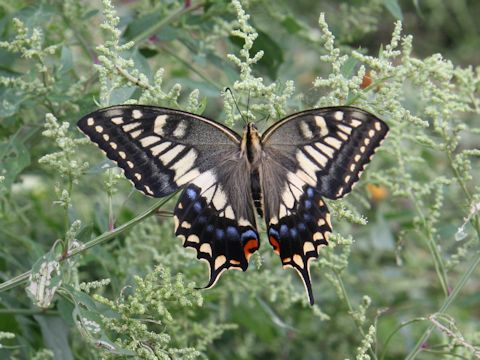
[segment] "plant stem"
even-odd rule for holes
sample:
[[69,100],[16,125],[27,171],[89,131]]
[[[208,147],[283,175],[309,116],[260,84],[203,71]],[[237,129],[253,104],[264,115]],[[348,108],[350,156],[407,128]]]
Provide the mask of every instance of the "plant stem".
[[[365,333],[361,325],[358,321],[358,320],[353,317],[354,310],[349,299],[348,294],[344,285],[343,279],[342,279],[340,274],[336,271],[334,271],[335,278],[337,279],[339,285],[344,299],[348,309],[349,314],[351,315],[358,330],[362,337],[365,338]],[[377,359],[376,353],[375,352],[371,345],[369,347],[369,351],[373,359]]]
[[[480,263],[480,256],[474,254],[474,259],[470,264],[466,272],[462,276],[459,281],[454,288],[451,293],[445,300],[442,306],[437,313],[439,314],[443,314],[453,302],[459,294],[468,280],[475,270]],[[417,354],[422,350],[421,347],[428,339],[431,333],[435,329],[435,324],[432,323],[424,332],[418,341],[405,359],[408,360],[414,359]]]
[[[128,230],[143,220],[156,212],[156,210],[166,204],[176,193],[156,202],[149,208],[141,214],[112,231],[106,232],[95,238],[89,241],[82,246],[74,249],[70,252],[58,259],[59,261],[63,261],[87,250],[93,247],[109,240]],[[31,270],[26,272],[0,284],[0,292],[2,292],[16,287],[27,281],[31,274]]]

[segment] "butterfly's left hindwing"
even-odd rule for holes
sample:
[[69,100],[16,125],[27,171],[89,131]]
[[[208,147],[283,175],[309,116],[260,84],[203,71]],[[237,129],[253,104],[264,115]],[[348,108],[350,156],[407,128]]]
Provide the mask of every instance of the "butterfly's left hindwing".
[[205,288],[213,286],[224,271],[231,268],[246,271],[250,257],[259,247],[259,237],[256,227],[254,208],[251,193],[242,189],[248,190],[250,186],[250,178],[244,174],[248,174],[246,158],[241,158],[233,152],[231,155],[219,160],[215,169],[205,172],[190,184],[183,192],[174,211],[174,217],[176,225],[176,235],[181,238],[185,247],[195,248],[198,258],[205,261],[209,264],[210,275],[208,283]]
[[250,182],[246,165],[247,160],[239,157],[239,146],[240,138],[235,132],[216,122],[196,115],[171,109],[150,106],[132,105],[121,105],[99,110],[85,116],[78,123],[79,128],[124,170],[126,176],[138,189],[148,196],[163,197],[180,188],[185,188],[180,197],[174,212],[176,224],[176,234],[184,241],[184,246],[195,249],[197,257],[209,263],[210,277],[207,287],[213,286],[221,273],[228,268],[247,269],[249,256],[259,248],[259,239],[256,227],[253,203],[250,192]]
[[267,130],[262,137],[263,145],[263,155],[260,171],[261,186],[263,194],[263,203],[270,244],[280,256],[283,266],[293,266],[302,277],[311,303],[314,303],[309,272],[309,260],[318,257],[319,246],[326,243],[331,230],[330,216],[322,196],[332,199],[340,198],[349,193],[376,149],[381,143],[388,131],[388,126],[374,115],[354,107],[333,107],[310,110],[292,115],[280,121]]

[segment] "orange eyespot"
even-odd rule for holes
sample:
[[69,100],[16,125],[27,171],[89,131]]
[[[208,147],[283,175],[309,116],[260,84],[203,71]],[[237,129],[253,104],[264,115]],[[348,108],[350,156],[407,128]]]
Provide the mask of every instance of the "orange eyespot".
[[258,248],[259,247],[258,240],[254,238],[248,239],[244,246],[244,253],[247,260],[248,261],[251,256]]
[[273,250],[276,254],[280,254],[280,246],[276,238],[272,236],[269,236],[269,241],[273,248]]

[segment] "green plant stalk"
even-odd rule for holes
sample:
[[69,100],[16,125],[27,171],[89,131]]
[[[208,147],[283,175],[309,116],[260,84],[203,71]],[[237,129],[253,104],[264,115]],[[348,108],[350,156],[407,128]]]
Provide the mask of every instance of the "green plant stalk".
[[[175,193],[165,198],[160,200],[155,203],[143,213],[122,225],[112,231],[104,233],[94,239],[90,240],[82,246],[73,250],[58,260],[63,261],[111,239],[128,230],[146,218],[154,214],[157,210],[159,208],[163,206],[177,194]],[[16,287],[27,281],[31,274],[31,270],[6,281],[0,285],[0,292],[2,292]]]
[[[442,306],[437,313],[439,314],[443,314],[453,302],[460,292],[468,280],[480,263],[480,256],[475,255],[473,260],[454,288],[449,296],[447,297]],[[417,354],[421,351],[422,344],[426,342],[436,325],[431,324],[424,332],[418,341],[412,349],[406,358],[407,360],[414,359]],[[450,165],[453,170],[457,181],[460,185],[468,201],[472,202],[472,197],[467,187],[457,169],[453,165],[453,160],[451,152],[447,150],[447,153]],[[471,221],[476,231],[478,240],[480,240],[480,224],[476,215]]]
[[[473,273],[480,263],[480,256],[474,254],[474,258],[467,270],[462,276],[459,281],[454,288],[449,296],[447,297],[442,306],[437,313],[439,314],[443,314],[453,302],[459,294]],[[435,324],[432,323],[424,332],[416,344],[405,359],[408,360],[414,359],[418,353],[422,350],[421,347],[428,339],[431,333],[435,329]]]
[[396,333],[399,331],[404,327],[416,322],[425,321],[426,319],[422,317],[420,318],[416,318],[406,321],[402,323],[390,333],[384,343],[382,352],[380,356],[380,360],[384,360],[388,346],[389,343]]
[[[340,286],[341,291],[346,304],[349,311],[350,316],[351,315],[353,314],[355,310],[353,308],[349,299],[348,294],[344,285],[343,280],[341,277],[340,273],[336,271],[334,271],[335,278],[336,278]],[[352,318],[354,321],[355,325],[357,328],[362,337],[365,338],[365,333],[363,329],[356,319],[352,316]],[[370,344],[369,349],[369,351],[373,359],[377,359],[376,353]]]

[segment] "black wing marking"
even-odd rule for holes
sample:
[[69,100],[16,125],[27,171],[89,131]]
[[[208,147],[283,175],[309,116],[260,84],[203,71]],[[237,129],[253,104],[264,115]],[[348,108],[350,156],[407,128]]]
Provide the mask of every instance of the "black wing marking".
[[238,148],[240,139],[239,135],[226,127],[211,120],[192,114],[171,109],[150,106],[134,105],[118,105],[96,111],[83,117],[78,123],[78,127],[112,159],[123,169],[126,177],[133,182],[134,186],[145,194],[154,197],[163,197],[192,181],[202,173],[216,166],[217,159]]
[[176,233],[183,241],[184,247],[189,247],[195,249],[198,258],[208,263],[210,274],[208,283],[205,288],[212,287],[224,271],[230,268],[246,271],[250,257],[259,247],[259,237],[256,227],[253,200],[249,191],[250,187],[250,180],[248,176],[246,159],[238,157],[238,154],[231,154],[215,168],[204,173],[185,188],[174,211],[174,217],[176,224]]
[[283,265],[294,267],[300,275],[305,285],[311,305],[314,301],[309,270],[310,260],[318,257],[319,245],[327,245],[328,237],[332,229],[328,210],[321,196],[333,199],[342,197],[351,191],[353,185],[357,182],[362,171],[388,132],[388,126],[375,116],[357,108],[347,107],[335,107],[311,110],[292,115],[269,128],[262,137],[264,153],[260,170],[260,176],[269,241],[275,252],[279,254]]

